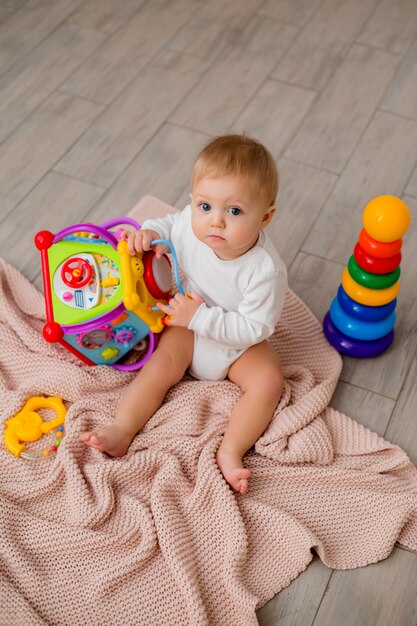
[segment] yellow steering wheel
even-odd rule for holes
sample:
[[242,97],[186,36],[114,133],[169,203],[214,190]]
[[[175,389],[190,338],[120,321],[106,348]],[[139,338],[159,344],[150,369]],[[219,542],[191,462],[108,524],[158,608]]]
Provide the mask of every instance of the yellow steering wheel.
[[[66,414],[66,409],[61,398],[57,397],[50,397],[46,398],[37,396],[28,399],[20,412],[5,422],[5,428],[4,439],[7,449],[16,457],[21,457],[29,459],[47,458],[51,452],[56,452],[61,440],[64,430],[63,426]],[[20,442],[32,442],[36,441],[46,434],[54,430],[57,429],[55,444],[41,451],[26,451],[26,446]],[[41,415],[36,411],[43,408],[49,408],[54,410],[57,414],[55,419],[50,421],[43,421]]]

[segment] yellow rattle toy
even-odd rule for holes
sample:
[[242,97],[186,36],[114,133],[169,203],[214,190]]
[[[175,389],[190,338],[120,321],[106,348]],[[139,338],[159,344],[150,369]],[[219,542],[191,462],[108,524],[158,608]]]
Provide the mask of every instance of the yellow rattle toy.
[[[26,402],[20,412],[5,422],[5,426],[4,441],[7,448],[15,457],[20,457],[31,460],[36,460],[46,458],[52,453],[56,453],[64,433],[64,424],[66,413],[66,409],[61,398],[57,397],[31,397]],[[54,443],[51,447],[40,450],[27,451],[25,445],[20,442],[33,442],[38,440],[45,434],[49,433],[56,430]],[[43,421],[41,415],[36,411],[43,408],[49,408],[54,410],[57,414],[55,419],[50,421]]]

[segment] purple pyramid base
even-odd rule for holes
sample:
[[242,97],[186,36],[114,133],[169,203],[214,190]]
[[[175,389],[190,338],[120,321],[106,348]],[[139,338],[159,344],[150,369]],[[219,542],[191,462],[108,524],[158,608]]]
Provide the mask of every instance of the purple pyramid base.
[[378,356],[388,349],[392,342],[394,337],[394,330],[392,330],[386,335],[378,339],[367,341],[352,338],[342,333],[334,324],[328,311],[323,321],[323,328],[325,336],[329,343],[341,353],[357,358],[370,358]]

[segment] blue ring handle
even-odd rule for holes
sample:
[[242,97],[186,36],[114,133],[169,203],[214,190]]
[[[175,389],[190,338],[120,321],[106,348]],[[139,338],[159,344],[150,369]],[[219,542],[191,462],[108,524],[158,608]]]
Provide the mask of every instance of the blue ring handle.
[[158,239],[151,241],[151,246],[158,244],[162,244],[168,246],[171,252],[174,266],[174,278],[180,293],[185,296],[185,292],[183,288],[179,277],[178,264],[177,256],[173,245],[170,241],[163,239]]

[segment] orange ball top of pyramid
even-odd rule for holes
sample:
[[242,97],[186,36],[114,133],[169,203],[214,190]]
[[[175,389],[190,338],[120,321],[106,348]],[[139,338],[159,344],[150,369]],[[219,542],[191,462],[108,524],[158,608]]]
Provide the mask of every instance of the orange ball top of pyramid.
[[401,239],[409,227],[410,221],[410,212],[406,204],[400,198],[389,195],[382,195],[375,198],[368,203],[365,208],[362,217],[363,225],[367,233],[374,239],[381,242],[391,242]]

